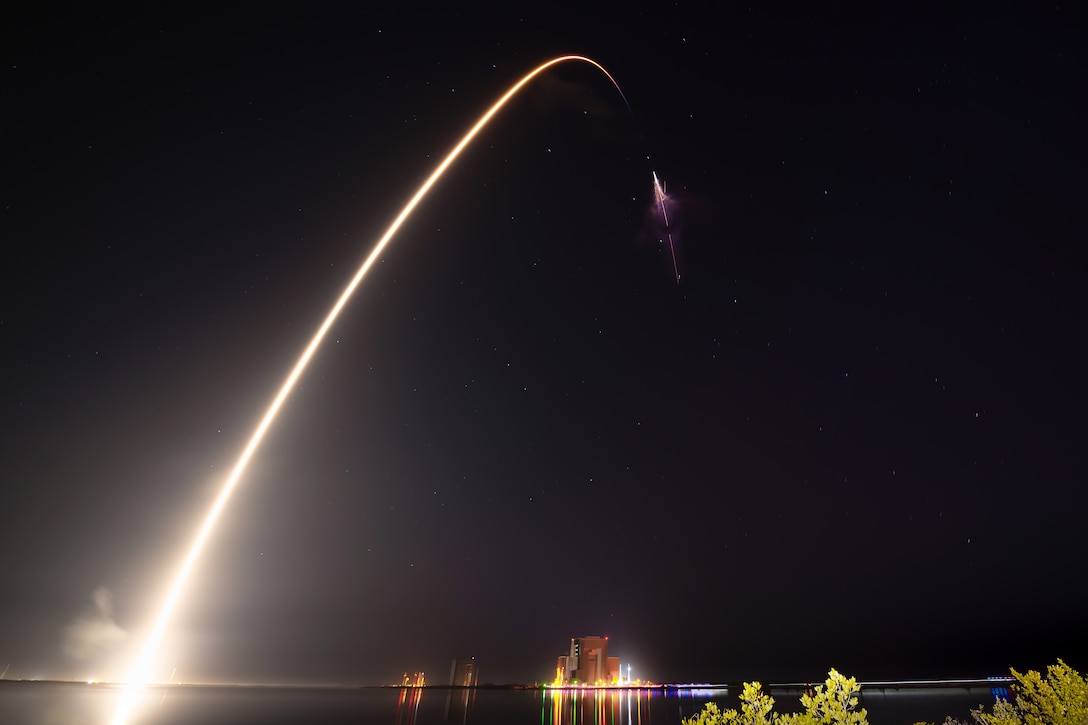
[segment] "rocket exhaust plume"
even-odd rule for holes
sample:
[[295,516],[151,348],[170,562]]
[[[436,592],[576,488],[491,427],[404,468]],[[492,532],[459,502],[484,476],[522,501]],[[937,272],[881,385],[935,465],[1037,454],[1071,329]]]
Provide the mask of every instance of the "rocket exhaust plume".
[[667,236],[674,270],[674,276],[678,285],[680,282],[680,275],[678,269],[674,242],[671,228],[667,212],[666,203],[668,198],[663,187],[655,171],[652,171],[653,184],[654,188],[654,198],[662,217],[664,225],[664,230]]
[[290,391],[304,372],[317,349],[358,286],[399,229],[422,200],[466,147],[512,97],[537,76],[553,66],[570,61],[588,63],[602,72],[612,83],[629,109],[627,100],[615,79],[601,64],[587,57],[576,55],[565,55],[546,61],[522,77],[483,114],[418,189],[396,217],[357,271],[323,321],[273,399],[240,456],[202,523],[163,602],[160,612],[141,651],[135,666],[128,677],[121,704],[114,719],[114,725],[124,725],[144,685],[151,681],[150,673],[159,644],[191,572],[218,519],[249,462],[278,413]]

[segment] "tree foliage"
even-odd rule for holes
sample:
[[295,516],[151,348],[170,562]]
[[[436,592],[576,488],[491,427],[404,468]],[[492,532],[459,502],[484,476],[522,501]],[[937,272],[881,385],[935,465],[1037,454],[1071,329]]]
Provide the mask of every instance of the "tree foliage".
[[1079,673],[1059,659],[1056,664],[1048,667],[1046,677],[1033,669],[1022,675],[1014,669],[1010,671],[1017,682],[1015,700],[1011,703],[1001,700],[996,703],[992,711],[988,713],[981,707],[971,713],[976,723],[980,725],[1088,725],[1088,683]]
[[857,695],[861,689],[854,677],[847,678],[831,668],[828,678],[823,686],[817,686],[813,694],[804,694],[801,699],[806,718],[803,722],[821,725],[867,725],[867,712],[864,708],[855,712],[858,701]]
[[702,711],[692,718],[683,720],[683,725],[775,725],[780,722],[780,717],[773,712],[774,699],[762,691],[762,685],[758,682],[747,683],[743,684],[743,691],[740,697],[741,710],[730,709],[725,711],[720,710],[716,703],[708,702]]
[[[731,709],[723,711],[714,703],[707,703],[702,712],[683,721],[683,725],[867,725],[867,710],[857,708],[860,687],[854,678],[846,678],[832,668],[825,683],[800,698],[804,712],[785,714],[774,713],[775,699],[764,693],[759,682],[744,683],[740,710]],[[1088,725],[1088,680],[1059,659],[1056,664],[1048,667],[1045,676],[1031,669],[1025,674],[1010,670],[1017,682],[1015,701],[998,700],[989,713],[982,707],[971,711],[973,725]],[[943,725],[969,725],[949,717]]]
[[[1016,696],[1013,703],[1001,698],[996,702],[991,712],[986,712],[982,706],[971,712],[974,725],[1088,725],[1088,683],[1085,678],[1059,659],[1056,665],[1048,667],[1046,679],[1038,672],[1030,670],[1024,675],[1012,668],[1011,672],[1017,683],[1014,689]],[[947,717],[943,725],[968,725],[967,722]]]
[[683,721],[683,725],[867,725],[867,713],[865,709],[855,710],[858,702],[857,693],[861,690],[855,678],[846,678],[832,668],[824,685],[817,686],[812,694],[802,695],[801,702],[806,711],[800,713],[782,714],[773,712],[775,700],[764,692],[759,682],[745,683],[740,698],[741,706],[740,710],[731,709],[723,711],[714,703],[707,703],[703,710],[695,716]]

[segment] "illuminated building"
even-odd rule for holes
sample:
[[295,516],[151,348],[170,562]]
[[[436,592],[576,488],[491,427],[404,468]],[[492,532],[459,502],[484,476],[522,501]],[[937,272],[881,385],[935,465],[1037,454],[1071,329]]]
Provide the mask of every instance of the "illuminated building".
[[449,685],[463,687],[475,687],[478,683],[478,669],[476,664],[474,658],[460,658],[452,660]]
[[565,685],[580,684],[617,684],[620,679],[619,657],[608,657],[608,637],[590,637],[572,638],[569,653],[558,658],[556,676],[556,683]]
[[451,689],[447,693],[445,712],[446,722],[451,725],[458,723],[466,725],[468,721],[468,714],[472,707],[478,682],[478,668],[474,658],[459,658],[452,661],[449,685]]

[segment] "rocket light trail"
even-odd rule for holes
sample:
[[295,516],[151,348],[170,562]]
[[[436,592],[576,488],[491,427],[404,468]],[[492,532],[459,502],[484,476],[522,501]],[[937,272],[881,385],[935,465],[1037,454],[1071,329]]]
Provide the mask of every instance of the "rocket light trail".
[[651,171],[654,185],[654,191],[655,201],[659,206],[666,227],[669,226],[669,222],[665,205],[666,196],[663,188],[655,171]]
[[652,171],[655,201],[661,213],[663,219],[665,231],[667,235],[674,271],[675,279],[678,285],[680,281],[676,257],[675,247],[670,224],[668,217],[666,205],[667,197],[663,187],[658,178],[655,171]]
[[150,672],[158,646],[191,572],[204,546],[233,491],[288,395],[307,367],[312,357],[351,296],[399,229],[430,190],[465,148],[514,95],[538,75],[555,65],[570,61],[588,63],[602,72],[612,82],[629,110],[630,105],[615,79],[601,64],[587,57],[576,55],[565,55],[548,60],[525,75],[492,105],[462,138],[420,187],[395,218],[344,290],[303,352],[271,403],[243,451],[200,527],[169,591],[124,689],[121,705],[114,719],[114,725],[124,725],[144,685],[150,682]]

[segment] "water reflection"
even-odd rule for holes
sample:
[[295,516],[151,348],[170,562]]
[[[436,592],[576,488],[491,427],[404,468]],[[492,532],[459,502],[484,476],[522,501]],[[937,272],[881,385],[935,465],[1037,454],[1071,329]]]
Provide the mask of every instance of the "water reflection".
[[[542,692],[541,725],[643,725],[643,717],[646,725],[650,725],[650,698],[666,697],[660,689],[634,688],[629,689],[613,688],[549,688]],[[726,695],[725,689],[700,689],[671,693],[678,696],[708,698]]]
[[450,689],[447,695],[445,710],[445,722],[452,724],[466,725],[468,718],[468,714],[474,699],[476,691],[476,687],[461,687]]
[[397,703],[395,725],[414,725],[424,690],[424,687],[404,687],[400,689]]

